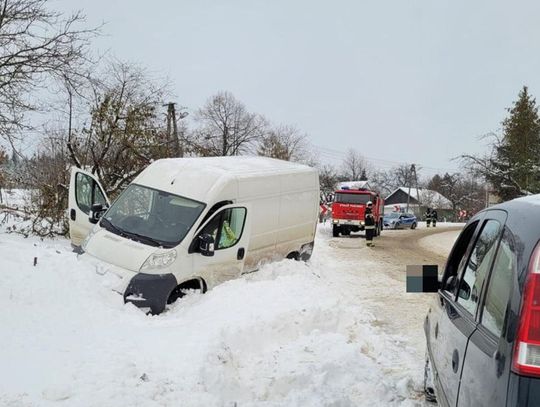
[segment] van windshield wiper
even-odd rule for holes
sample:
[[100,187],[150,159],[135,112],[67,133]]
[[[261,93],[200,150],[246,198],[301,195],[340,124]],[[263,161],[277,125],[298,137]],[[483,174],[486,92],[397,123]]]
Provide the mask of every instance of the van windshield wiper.
[[126,236],[125,237],[131,238],[142,243],[146,243],[156,247],[161,246],[167,246],[164,243],[153,238],[135,233],[123,230],[123,232]]
[[114,225],[106,218],[102,217],[101,220],[100,224],[105,227],[105,229],[109,230],[111,232],[121,236],[124,236],[125,232],[124,230]]
[[107,218],[102,218],[101,223],[108,230],[120,236],[143,243],[158,247],[161,246],[166,247],[170,247],[169,243],[162,242],[147,236],[141,235],[133,232],[127,231],[113,224]]

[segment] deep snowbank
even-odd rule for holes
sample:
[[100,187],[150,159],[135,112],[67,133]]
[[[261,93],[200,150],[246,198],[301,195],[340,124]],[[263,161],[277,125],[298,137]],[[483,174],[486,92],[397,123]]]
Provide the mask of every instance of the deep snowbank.
[[[17,406],[179,406],[247,406],[251,405],[284,406],[415,405],[413,387],[418,388],[418,383],[412,383],[408,369],[394,364],[402,351],[403,342],[385,334],[370,324],[374,318],[329,284],[337,260],[328,258],[330,250],[316,251],[312,265],[291,261],[267,265],[258,272],[224,284],[204,295],[192,294],[174,304],[168,312],[158,316],[147,316],[133,306],[123,304],[121,296],[110,290],[112,282],[105,276],[101,276],[72,253],[66,241],[26,239],[13,235],[0,234],[0,387],[0,405]],[[327,245],[326,239],[318,239],[317,244]],[[38,257],[37,267],[33,266],[33,257]]]

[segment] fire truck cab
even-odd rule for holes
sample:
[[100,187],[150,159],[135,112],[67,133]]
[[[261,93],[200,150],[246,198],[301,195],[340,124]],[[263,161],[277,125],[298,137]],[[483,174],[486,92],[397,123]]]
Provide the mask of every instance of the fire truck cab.
[[333,234],[334,238],[340,235],[348,236],[352,232],[364,231],[364,222],[366,205],[369,200],[373,203],[373,215],[376,221],[375,236],[379,235],[383,227],[383,222],[384,200],[375,192],[365,189],[354,189],[347,187],[343,187],[335,192],[334,202],[332,204],[332,214]]

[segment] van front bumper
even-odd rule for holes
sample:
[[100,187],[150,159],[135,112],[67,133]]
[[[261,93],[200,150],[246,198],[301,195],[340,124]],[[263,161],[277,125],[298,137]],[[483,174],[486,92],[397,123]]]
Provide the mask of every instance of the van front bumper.
[[124,301],[132,303],[140,308],[149,308],[152,314],[158,314],[164,311],[170,294],[177,287],[177,281],[173,274],[152,274],[136,273],[131,279],[124,293]]
[[153,314],[159,314],[164,310],[170,294],[178,284],[173,274],[147,274],[131,271],[105,262],[85,252],[83,255],[85,261],[93,265],[97,274],[104,276],[109,276],[108,280],[108,284],[112,290],[122,295],[125,303],[132,303],[140,308],[149,308]]

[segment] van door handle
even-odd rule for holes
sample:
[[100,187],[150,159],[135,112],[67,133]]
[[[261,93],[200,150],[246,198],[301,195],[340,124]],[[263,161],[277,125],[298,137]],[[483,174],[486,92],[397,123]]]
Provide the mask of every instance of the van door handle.
[[243,248],[239,248],[237,254],[237,260],[243,260],[243,259],[245,255],[245,249]]

